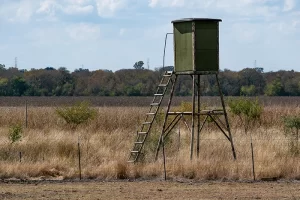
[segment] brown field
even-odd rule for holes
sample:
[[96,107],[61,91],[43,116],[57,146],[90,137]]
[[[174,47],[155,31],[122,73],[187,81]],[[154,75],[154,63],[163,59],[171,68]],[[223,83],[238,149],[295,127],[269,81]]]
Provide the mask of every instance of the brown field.
[[169,182],[159,181],[143,181],[133,182],[129,181],[101,182],[86,181],[80,182],[53,182],[9,183],[0,183],[0,199],[20,199],[24,200],[39,199],[79,199],[83,200],[96,199],[167,199],[176,199],[180,200],[185,199],[213,199],[229,199],[227,200],[236,199],[289,199],[293,200],[300,199],[300,182],[258,182],[254,183],[240,182],[191,182],[173,181]]
[[[146,154],[145,162],[137,164],[131,164],[126,162],[136,134],[148,108],[144,106],[115,105],[111,106],[94,106],[98,113],[96,119],[74,131],[67,126],[63,120],[59,118],[55,112],[55,107],[48,107],[44,105],[39,108],[40,103],[30,103],[28,97],[28,127],[24,128],[21,141],[11,144],[8,139],[9,126],[16,123],[25,123],[25,108],[23,103],[0,107],[0,179],[14,178],[18,179],[57,180],[62,180],[78,178],[77,138],[80,137],[82,172],[83,179],[98,179],[102,180],[125,179],[137,179],[141,178],[150,179],[163,177],[163,168],[161,155],[157,162],[153,162],[154,150],[157,142],[155,138],[160,132],[159,126],[154,126],[153,131],[145,150]],[[206,180],[225,180],[244,181],[253,179],[249,135],[244,134],[237,117],[229,115],[235,145],[237,153],[237,160],[233,161],[229,143],[215,127],[209,124],[203,131],[200,143],[200,156],[192,161],[189,160],[189,135],[187,130],[181,123],[180,128],[180,141],[178,137],[178,128],[174,129],[166,146],[167,164],[167,176],[172,179],[185,178],[199,181]],[[261,123],[252,128],[251,132],[253,136],[256,178],[258,180],[270,179],[279,180],[300,180],[300,155],[290,148],[290,139],[285,135],[281,116],[289,115],[300,115],[300,98],[270,98],[268,101],[265,97],[261,99],[265,106]],[[10,101],[0,105],[11,104],[15,101],[20,103],[20,98],[5,98]],[[61,102],[53,102],[53,98],[43,99],[55,105],[66,105]],[[40,101],[33,97],[31,101]],[[136,103],[143,100],[139,100],[135,99]],[[105,97],[103,101],[109,101]]]
[[[51,107],[56,106],[71,105],[77,102],[86,101],[90,102],[91,105],[99,107],[111,106],[115,107],[134,106],[141,107],[148,106],[151,101],[153,97],[107,97],[103,96],[97,97],[84,96],[78,97],[0,97],[0,107],[16,107],[25,106],[27,100],[28,106]],[[258,98],[263,105],[268,106],[300,106],[300,97],[270,97],[260,96]],[[202,102],[209,106],[214,106],[219,103],[219,97],[202,97]],[[183,101],[191,101],[191,97],[173,97],[173,105],[177,106]]]

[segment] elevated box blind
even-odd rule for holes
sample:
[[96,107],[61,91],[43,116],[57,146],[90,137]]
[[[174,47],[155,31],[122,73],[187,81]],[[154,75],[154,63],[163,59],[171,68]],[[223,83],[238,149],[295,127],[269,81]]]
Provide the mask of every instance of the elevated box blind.
[[217,72],[219,69],[219,25],[220,19],[191,18],[192,19],[187,19],[177,20],[172,22],[174,27],[174,43],[175,69],[175,73],[184,73],[191,74],[196,73],[213,72]]

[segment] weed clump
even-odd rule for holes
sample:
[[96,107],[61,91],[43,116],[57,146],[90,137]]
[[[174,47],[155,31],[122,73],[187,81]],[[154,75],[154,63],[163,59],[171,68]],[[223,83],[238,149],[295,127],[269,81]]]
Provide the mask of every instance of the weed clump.
[[94,119],[96,115],[96,111],[89,106],[88,102],[79,102],[81,103],[76,103],[76,104],[70,107],[61,108],[57,108],[56,111],[57,114],[66,121],[66,123],[70,125],[72,127],[70,128],[76,129],[77,126],[81,124],[86,123],[90,120]]

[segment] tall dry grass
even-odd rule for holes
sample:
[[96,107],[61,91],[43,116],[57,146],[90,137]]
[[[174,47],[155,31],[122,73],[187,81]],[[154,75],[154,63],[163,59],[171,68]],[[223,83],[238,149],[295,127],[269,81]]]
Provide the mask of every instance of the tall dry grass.
[[[84,178],[114,179],[119,178],[149,178],[162,177],[163,173],[162,157],[160,156],[157,162],[153,162],[156,142],[154,135],[160,133],[159,126],[154,126],[152,134],[146,147],[147,158],[145,162],[136,164],[128,164],[127,160],[138,129],[148,110],[148,107],[97,107],[98,114],[96,119],[86,125],[81,126],[75,131],[67,127],[64,121],[57,116],[53,107],[28,107],[28,128],[24,128],[21,141],[11,144],[8,138],[9,126],[16,123],[25,123],[25,109],[21,107],[0,107],[0,178],[30,178],[49,179],[53,178],[64,179],[78,177],[77,143],[78,134],[80,138],[82,159],[82,174]],[[200,150],[199,159],[195,156],[193,160],[189,160],[189,146],[190,136],[184,125],[180,123],[180,139],[178,127],[173,130],[166,145],[166,152],[167,158],[166,163],[168,178],[188,178],[201,180],[214,179],[245,180],[252,179],[251,156],[249,135],[244,134],[237,118],[229,114],[234,142],[237,153],[237,160],[233,161],[232,153],[229,143],[219,130],[209,123],[201,133]],[[252,128],[251,132],[253,137],[254,147],[256,178],[274,177],[284,179],[300,179],[300,155],[290,151],[289,140],[284,134],[284,129],[281,117],[285,115],[291,115],[300,114],[300,108],[293,106],[271,106],[264,107],[264,111],[261,123]],[[19,156],[21,151],[22,155],[21,163]]]

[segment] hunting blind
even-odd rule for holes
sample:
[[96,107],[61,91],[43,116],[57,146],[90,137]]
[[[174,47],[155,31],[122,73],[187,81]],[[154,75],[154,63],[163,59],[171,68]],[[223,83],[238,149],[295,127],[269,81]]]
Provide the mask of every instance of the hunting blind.
[[[224,101],[218,77],[219,67],[219,25],[220,19],[196,18],[190,18],[172,21],[173,25],[173,33],[166,33],[164,54],[165,56],[166,42],[168,34],[174,34],[174,58],[175,64],[174,71],[166,71],[163,75],[161,81],[158,85],[149,109],[141,126],[140,130],[137,131],[137,136],[130,154],[129,162],[136,162],[143,153],[143,148],[150,132],[162,102],[163,98],[167,95],[169,96],[168,104],[165,110],[164,119],[160,135],[157,146],[155,158],[157,159],[160,150],[162,147],[164,156],[164,142],[173,129],[182,119],[190,132],[190,159],[194,158],[192,153],[196,150],[198,157],[200,149],[200,134],[205,124],[211,121],[217,126],[230,143],[234,159],[236,159],[236,155],[227,115]],[[190,75],[192,83],[192,110],[181,112],[172,112],[171,110],[175,87],[178,76]],[[201,109],[200,102],[200,96],[201,90],[200,85],[200,78],[207,75],[214,75],[216,79],[217,87],[219,91],[220,100],[222,105],[221,109]],[[191,116],[191,124],[188,124],[183,116]],[[194,148],[195,132],[196,134],[196,149]],[[201,115],[205,117],[200,118]]]
[[173,24],[174,41],[175,73],[180,73],[199,74],[207,72],[218,72],[219,68],[219,25],[220,19],[202,19],[188,19],[176,20],[172,22]]

